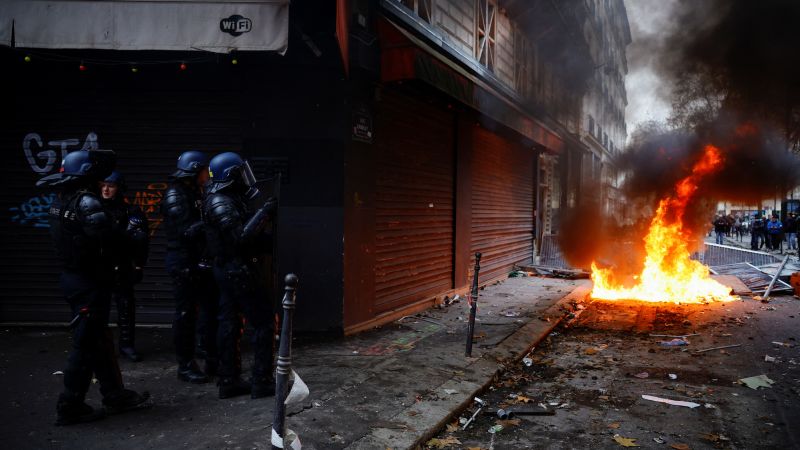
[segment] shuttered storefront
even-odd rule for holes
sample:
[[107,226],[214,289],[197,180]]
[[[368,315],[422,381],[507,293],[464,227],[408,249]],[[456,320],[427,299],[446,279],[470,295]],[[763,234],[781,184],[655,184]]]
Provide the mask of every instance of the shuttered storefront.
[[[535,152],[481,127],[475,127],[472,169],[473,184],[472,189],[472,210],[471,253],[482,252],[480,282],[506,276],[516,263],[529,263],[532,259],[534,232],[534,174]],[[474,266],[474,255],[470,270]]]
[[376,314],[424,300],[452,288],[453,278],[454,218],[454,115],[446,109],[420,101],[411,96],[387,91],[382,94],[377,119],[377,153],[375,232],[375,310]]
[[138,323],[169,323],[174,311],[170,280],[164,269],[165,243],[159,208],[167,177],[174,169],[177,156],[188,148],[212,152],[241,149],[241,122],[238,93],[218,87],[236,85],[230,82],[221,83],[210,73],[176,74],[174,70],[135,74],[116,67],[99,73],[81,74],[58,65],[31,64],[15,70],[17,95],[12,96],[15,117],[0,133],[4,162],[0,167],[4,188],[0,196],[0,244],[3,254],[0,265],[0,322],[52,321],[61,322],[68,320],[68,312],[58,285],[59,266],[50,239],[46,221],[47,210],[55,195],[52,189],[36,189],[35,184],[38,179],[59,169],[62,153],[92,146],[114,150],[118,156],[118,168],[127,178],[129,200],[143,209],[151,222],[151,251],[144,282],[137,286]]

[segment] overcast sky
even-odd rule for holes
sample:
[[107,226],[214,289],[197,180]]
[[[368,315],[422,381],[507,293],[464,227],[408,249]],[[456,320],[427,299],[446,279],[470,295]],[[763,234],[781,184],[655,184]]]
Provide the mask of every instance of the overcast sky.
[[669,98],[671,87],[661,79],[654,69],[654,61],[658,56],[657,45],[670,21],[668,20],[676,0],[624,0],[630,24],[633,43],[628,46],[627,52],[629,71],[626,78],[626,86],[628,101],[626,116],[628,134],[635,130],[639,123],[650,120],[663,120],[669,115],[670,109]]

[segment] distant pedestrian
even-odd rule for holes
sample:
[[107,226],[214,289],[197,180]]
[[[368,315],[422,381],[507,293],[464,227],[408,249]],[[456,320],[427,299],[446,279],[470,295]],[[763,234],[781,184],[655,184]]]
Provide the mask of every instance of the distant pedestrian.
[[718,215],[716,219],[712,224],[714,227],[715,234],[716,236],[715,240],[716,244],[723,244],[724,240],[723,236],[725,235],[728,224],[726,219],[722,215]]
[[751,250],[758,250],[762,248],[764,244],[764,222],[760,215],[756,215],[753,220],[751,226]]
[[797,215],[793,212],[789,212],[783,226],[787,242],[787,250],[792,251],[798,250],[797,234],[798,232],[798,222]]
[[736,238],[737,241],[741,242],[742,240],[743,233],[742,226],[742,222],[741,218],[737,215],[735,219],[734,226],[734,230]]
[[781,242],[783,231],[783,225],[778,219],[777,215],[773,215],[770,221],[766,225],[767,245],[770,250],[779,250],[781,246]]

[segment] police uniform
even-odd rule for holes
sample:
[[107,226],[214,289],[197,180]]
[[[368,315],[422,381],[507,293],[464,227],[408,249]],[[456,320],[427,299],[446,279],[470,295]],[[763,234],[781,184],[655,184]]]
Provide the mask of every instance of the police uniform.
[[[239,348],[241,332],[241,316],[242,312],[253,330],[254,363],[252,367],[252,398],[258,398],[274,394],[273,359],[273,318],[272,303],[266,283],[264,259],[271,250],[271,238],[265,228],[268,213],[274,209],[275,203],[268,203],[259,210],[252,210],[248,205],[248,190],[253,190],[239,179],[227,177],[219,173],[227,170],[224,163],[221,168],[215,168],[215,161],[221,160],[230,164],[246,164],[237,154],[224,153],[212,159],[210,164],[211,180],[210,191],[204,202],[204,212],[209,250],[214,259],[214,275],[220,290],[218,343],[220,355],[219,380],[221,398],[243,395],[251,390],[241,381],[241,358]],[[240,166],[228,166],[239,170]]]
[[94,375],[99,382],[105,410],[109,412],[121,412],[143,404],[148,396],[125,389],[114,352],[113,338],[107,326],[112,286],[113,264],[110,248],[113,240],[112,222],[96,191],[97,175],[90,171],[99,165],[87,150],[69,153],[63,163],[64,172],[61,177],[63,190],[51,207],[49,214],[50,230],[56,250],[63,266],[60,282],[65,297],[71,309],[72,347],[64,373],[64,391],[59,397],[57,405],[57,424],[65,425],[99,419],[103,415],[83,402]]
[[120,353],[136,362],[142,358],[135,350],[135,306],[134,285],[142,281],[142,269],[147,262],[149,241],[148,221],[141,209],[137,206],[125,203],[122,199],[122,194],[118,193],[112,200],[102,200],[110,215],[114,239],[112,253],[114,271],[112,297],[116,303],[118,316],[119,342]]
[[[201,211],[201,192],[195,184],[196,173],[185,173],[180,170],[171,179],[162,201],[161,207],[167,240],[166,268],[172,279],[176,310],[173,322],[174,341],[179,368],[178,377],[185,381],[199,383],[208,381],[208,376],[216,373],[216,334],[218,291],[209,270],[204,272],[205,240]],[[201,373],[194,362],[196,335],[198,330],[204,358],[206,359],[206,374]],[[200,309],[202,322],[198,323],[198,308]]]

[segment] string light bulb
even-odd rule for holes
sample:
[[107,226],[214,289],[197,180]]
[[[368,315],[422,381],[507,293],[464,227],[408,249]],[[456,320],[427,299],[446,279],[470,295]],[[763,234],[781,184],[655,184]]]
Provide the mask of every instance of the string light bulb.
[[27,55],[23,58],[24,62],[29,63],[33,60],[32,59],[30,55]]
[[131,68],[131,72],[134,73],[138,73],[139,70],[138,67],[134,66],[132,67]]
[[87,69],[87,68],[83,63],[82,61],[79,66],[79,71],[86,71]]
[[181,71],[185,71],[187,69],[187,65],[186,64],[182,62],[179,67]]
[[238,60],[237,58],[233,58],[231,61],[231,64],[236,65],[238,64]]

